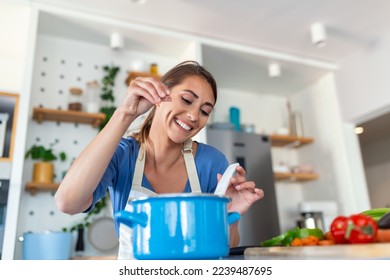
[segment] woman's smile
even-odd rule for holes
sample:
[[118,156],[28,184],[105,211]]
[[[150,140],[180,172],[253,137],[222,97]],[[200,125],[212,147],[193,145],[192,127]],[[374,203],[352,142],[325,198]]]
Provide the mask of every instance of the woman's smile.
[[193,128],[185,123],[178,119],[175,119],[175,122],[182,128],[187,131],[189,131],[193,129]]

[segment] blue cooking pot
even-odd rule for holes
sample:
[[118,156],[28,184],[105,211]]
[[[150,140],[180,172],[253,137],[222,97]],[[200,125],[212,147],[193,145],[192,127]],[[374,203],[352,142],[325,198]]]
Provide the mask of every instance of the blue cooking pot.
[[229,225],[235,222],[240,218],[240,214],[236,212],[227,213],[227,205],[230,200],[228,197],[209,194],[170,194],[153,197],[145,197],[136,199],[129,202],[133,207],[133,211],[120,211],[114,214],[114,218],[119,222],[131,227],[133,232],[133,251],[135,259],[215,259],[227,256],[229,252]]

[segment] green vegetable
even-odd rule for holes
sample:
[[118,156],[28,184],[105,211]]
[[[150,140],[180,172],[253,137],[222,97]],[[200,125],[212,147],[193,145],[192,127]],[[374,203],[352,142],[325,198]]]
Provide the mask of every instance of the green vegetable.
[[377,222],[386,214],[390,212],[390,208],[375,208],[373,209],[372,209],[361,212],[361,214],[363,214],[367,215],[371,217]]
[[284,236],[284,238],[281,242],[281,245],[284,246],[289,246],[294,239],[295,238],[300,235],[300,230],[302,230],[298,227],[295,228],[286,232]]
[[260,244],[262,247],[266,247],[281,246],[282,244],[283,239],[284,241],[284,235],[282,235],[284,234],[280,235],[271,239],[264,241]]
[[322,230],[318,228],[311,229],[307,228],[301,228],[297,227],[295,228],[290,230],[278,236],[274,237],[271,239],[261,242],[260,246],[262,247],[283,246],[290,246],[291,242],[296,238],[300,238],[301,239],[305,238],[309,236],[314,236],[320,239],[324,239],[324,235]]
[[303,228],[299,230],[296,237],[297,238],[303,239],[309,236],[313,236],[319,238],[320,240],[324,239],[324,235],[322,230],[318,228],[312,228],[314,229],[308,228]]

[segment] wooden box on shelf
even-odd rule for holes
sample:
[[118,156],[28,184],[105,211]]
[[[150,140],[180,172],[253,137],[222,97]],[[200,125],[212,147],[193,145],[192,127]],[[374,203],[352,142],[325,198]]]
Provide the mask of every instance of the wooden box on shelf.
[[101,123],[106,119],[106,115],[102,113],[89,113],[77,111],[64,110],[60,110],[34,107],[33,110],[33,119],[40,123],[44,121],[72,122],[75,123],[91,124],[94,127],[99,127]]

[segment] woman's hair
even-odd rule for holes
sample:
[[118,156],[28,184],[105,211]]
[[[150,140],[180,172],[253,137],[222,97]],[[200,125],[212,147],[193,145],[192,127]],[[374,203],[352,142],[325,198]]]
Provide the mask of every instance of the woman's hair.
[[[182,83],[184,79],[190,76],[198,76],[204,78],[208,82],[212,89],[215,102],[217,101],[217,87],[216,82],[212,74],[208,71],[196,61],[185,61],[180,63],[174,67],[162,76],[161,81],[170,89]],[[148,137],[151,125],[155,114],[156,106],[154,106],[151,110],[147,117],[144,121],[139,132],[132,135],[140,144],[145,144]]]

